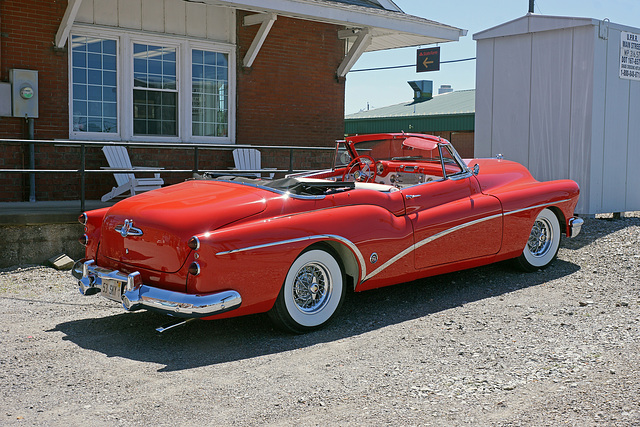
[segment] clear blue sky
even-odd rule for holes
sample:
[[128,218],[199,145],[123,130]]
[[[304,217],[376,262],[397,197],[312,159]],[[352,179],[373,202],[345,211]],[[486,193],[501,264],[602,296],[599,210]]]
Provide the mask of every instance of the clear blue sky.
[[[434,93],[443,84],[451,84],[454,90],[475,89],[475,60],[460,63],[442,64],[440,71],[434,72],[415,73],[415,67],[389,70],[358,72],[351,72],[347,75],[346,86],[345,113],[350,114],[368,108],[377,108],[411,100],[414,93],[406,81],[415,80],[434,80]],[[439,2],[431,0],[393,0],[404,12],[467,30],[468,34],[459,41],[441,44],[441,61],[452,60],[475,57],[476,42],[472,39],[473,34],[526,15],[530,0],[462,0],[446,2]],[[594,18],[599,20],[607,18],[614,23],[640,28],[640,0],[535,0],[535,13],[544,15]],[[366,68],[415,64],[417,47],[365,53],[353,67],[351,71]]]

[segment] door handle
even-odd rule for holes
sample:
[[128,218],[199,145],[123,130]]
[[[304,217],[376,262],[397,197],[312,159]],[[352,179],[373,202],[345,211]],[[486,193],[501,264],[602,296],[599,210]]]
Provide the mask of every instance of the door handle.
[[408,200],[416,198],[421,197],[421,195],[405,195],[405,198]]

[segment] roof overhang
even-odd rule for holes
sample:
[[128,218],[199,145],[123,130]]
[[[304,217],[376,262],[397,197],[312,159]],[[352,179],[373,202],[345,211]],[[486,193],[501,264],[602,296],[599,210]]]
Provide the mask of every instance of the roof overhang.
[[260,13],[273,13],[283,16],[333,24],[357,31],[351,34],[355,40],[358,29],[368,29],[372,40],[364,51],[366,52],[456,41],[468,31],[394,10],[388,10],[358,6],[324,0],[198,0],[204,3],[235,8]]
[[[344,27],[344,30],[339,31],[338,36],[348,41],[348,52],[336,72],[337,78],[344,78],[362,54],[368,52],[456,41],[467,34],[465,30],[401,12],[393,3],[391,10],[372,8],[325,0],[198,0],[204,3],[250,11],[270,17],[271,25],[276,15],[331,24]],[[256,38],[243,62],[245,66],[250,67],[268,33],[267,20],[264,20]],[[245,18],[245,25],[251,25]]]

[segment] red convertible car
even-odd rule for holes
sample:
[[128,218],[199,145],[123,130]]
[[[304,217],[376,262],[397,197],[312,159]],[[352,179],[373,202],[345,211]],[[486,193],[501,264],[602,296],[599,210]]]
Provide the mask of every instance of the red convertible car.
[[579,233],[583,220],[573,216],[579,193],[578,185],[570,180],[539,182],[520,164],[500,159],[462,160],[449,142],[436,136],[417,134],[376,134],[350,137],[336,144],[335,166],[326,170],[290,175],[282,179],[265,180],[236,176],[206,176],[131,197],[107,208],[86,212],[79,217],[85,228],[86,258],[77,262],[73,272],[83,295],[98,294],[123,304],[126,310],[149,309],[177,317],[213,319],[266,312],[278,326],[298,334],[324,326],[337,312],[347,291],[362,291],[510,259],[529,271],[545,268],[556,258],[562,233],[571,238]]

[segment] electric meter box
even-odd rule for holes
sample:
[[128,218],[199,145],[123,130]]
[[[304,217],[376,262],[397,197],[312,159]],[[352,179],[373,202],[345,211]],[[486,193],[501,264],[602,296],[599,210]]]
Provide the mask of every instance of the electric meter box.
[[12,85],[12,109],[13,117],[32,118],[38,118],[38,71],[33,70],[15,69],[9,70],[9,78]]

